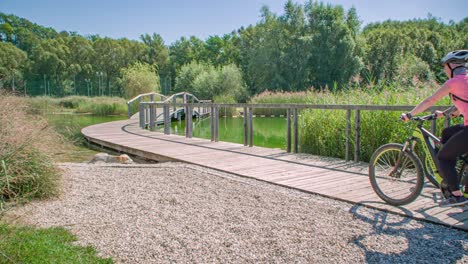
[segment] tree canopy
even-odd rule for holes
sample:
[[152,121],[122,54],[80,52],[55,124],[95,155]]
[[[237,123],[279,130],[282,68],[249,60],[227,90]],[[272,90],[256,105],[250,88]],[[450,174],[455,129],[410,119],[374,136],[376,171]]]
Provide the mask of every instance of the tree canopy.
[[274,14],[265,5],[261,10],[261,18],[256,24],[219,36],[215,35],[202,40],[194,36],[187,38],[183,37],[168,46],[158,33],[142,34],[140,40],[114,39],[97,35],[82,36],[74,32],[58,32],[52,28],[44,27],[14,15],[0,13],[0,88],[23,90],[31,95],[43,95],[62,96],[70,94],[128,96],[126,82],[122,82],[132,70],[143,70],[147,75],[149,68],[158,79],[159,85],[146,88],[152,90],[158,87],[166,94],[184,90],[191,91],[202,99],[211,98],[228,93],[240,101],[266,90],[275,91],[303,91],[309,89],[344,89],[352,84],[365,85],[386,82],[395,82],[405,85],[414,85],[415,81],[445,81],[438,61],[449,51],[468,47],[468,17],[458,23],[452,22],[446,24],[431,16],[426,19],[417,19],[406,21],[388,21],[361,26],[358,9],[345,10],[342,6],[326,4],[310,0],[303,5],[288,0],[284,5],[283,14]]

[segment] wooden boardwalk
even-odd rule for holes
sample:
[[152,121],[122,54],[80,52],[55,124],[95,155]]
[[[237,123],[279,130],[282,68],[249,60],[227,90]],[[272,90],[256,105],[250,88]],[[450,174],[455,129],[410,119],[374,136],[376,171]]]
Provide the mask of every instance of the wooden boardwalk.
[[246,147],[240,144],[221,142],[212,142],[206,139],[192,138],[187,138],[183,136],[171,135],[140,129],[136,119],[117,121],[95,125],[84,128],[82,132],[89,141],[115,150],[151,159],[162,161],[180,161],[198,165],[246,177],[252,178],[340,200],[388,211],[413,218],[449,226],[468,231],[468,210],[459,207],[455,208],[439,208],[433,199],[439,191],[428,183],[422,194],[416,201],[406,206],[396,207],[385,204],[377,196],[372,189],[369,182],[367,172],[367,164],[301,154],[288,153],[283,150],[257,147]]

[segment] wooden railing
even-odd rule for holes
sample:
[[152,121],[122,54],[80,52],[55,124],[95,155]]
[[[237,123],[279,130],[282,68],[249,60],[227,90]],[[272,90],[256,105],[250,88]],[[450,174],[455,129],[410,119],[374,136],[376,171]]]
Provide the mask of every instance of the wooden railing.
[[[253,147],[253,110],[257,108],[260,109],[285,109],[287,122],[286,147],[287,152],[298,153],[298,122],[299,110],[308,109],[341,110],[346,110],[346,132],[345,157],[346,161],[350,161],[351,143],[351,119],[354,112],[354,162],[359,161],[361,131],[361,111],[396,111],[407,112],[414,108],[414,106],[388,106],[366,105],[322,105],[300,104],[226,104],[204,103],[173,103],[173,105],[182,106],[186,108],[186,116],[185,120],[186,126],[186,137],[192,138],[193,121],[192,120],[194,107],[210,107],[211,116],[211,141],[219,142],[219,110],[221,107],[232,108],[243,108],[244,146]],[[149,125],[154,131],[154,123],[155,121],[154,110],[147,111],[146,109],[153,109],[159,106],[163,108],[164,114],[164,134],[170,134],[170,127],[169,108],[171,104],[168,102],[142,102],[140,105],[140,118],[149,119],[150,123]],[[434,106],[426,111],[445,110],[449,106]],[[432,131],[436,131],[436,121],[433,120],[431,126]],[[445,118],[445,126],[449,126],[450,118]],[[145,124],[140,122],[140,127],[144,128]],[[146,112],[150,114],[149,118],[145,117]],[[291,123],[293,129],[291,132]]]
[[143,102],[144,98],[148,98],[151,102],[155,101],[156,96],[160,97],[160,101],[165,101],[167,98],[167,96],[155,92],[151,92],[149,93],[141,94],[131,99],[127,102],[128,113],[128,117],[129,119],[132,115],[132,111],[131,107],[133,102],[138,101],[139,103]]

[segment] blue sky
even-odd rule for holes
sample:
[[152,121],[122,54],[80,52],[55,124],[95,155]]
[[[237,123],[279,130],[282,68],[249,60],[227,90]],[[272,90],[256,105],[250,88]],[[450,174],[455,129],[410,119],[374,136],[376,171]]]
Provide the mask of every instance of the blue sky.
[[[257,23],[260,19],[260,8],[266,4],[275,14],[282,14],[286,0],[233,0],[229,1],[209,0],[114,0],[0,0],[0,12],[17,15],[40,25],[60,30],[75,31],[82,35],[97,34],[113,38],[120,38],[139,39],[139,35],[157,33],[162,36],[166,44],[170,44],[183,36],[188,37],[194,35],[204,40],[211,35],[223,35],[244,26]],[[329,0],[324,2],[343,6],[346,10],[354,6],[363,24],[382,21],[389,19],[396,20],[406,20],[416,18],[426,18],[429,13],[445,22],[453,21],[458,22],[468,16],[468,0],[463,0]],[[304,4],[307,0],[297,0],[296,3]]]

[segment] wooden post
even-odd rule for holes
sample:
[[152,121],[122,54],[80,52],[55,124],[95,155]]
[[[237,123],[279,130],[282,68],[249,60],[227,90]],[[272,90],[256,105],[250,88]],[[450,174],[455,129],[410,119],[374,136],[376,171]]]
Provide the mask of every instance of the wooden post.
[[[437,125],[436,127],[437,122],[436,124],[437,119],[433,119],[435,120],[431,120],[431,131],[435,136],[437,133]],[[435,112],[432,112],[433,115]]]
[[219,108],[217,107],[214,108],[215,114],[215,142],[218,142],[219,140]]
[[173,110],[175,113],[176,109],[176,98],[174,95],[173,100]]
[[211,132],[211,141],[214,142],[215,140],[215,132],[214,128],[215,126],[214,121],[215,123],[214,116],[214,108],[212,105],[210,111],[211,111],[210,116],[211,120],[210,118]]
[[286,144],[287,152],[290,153],[291,151],[291,109],[288,108],[287,111],[287,115],[286,113],[287,119],[287,127]]
[[142,128],[143,130],[145,123],[145,112],[143,104],[140,101],[139,106],[139,124],[140,128]]
[[247,146],[248,144],[248,130],[247,113],[247,107],[244,106],[243,109],[243,118],[244,136],[244,146]]
[[150,105],[150,130],[153,131],[155,130],[155,121],[156,119],[155,106],[152,102]]
[[298,153],[298,109],[296,108],[294,108],[294,153]]
[[346,111],[346,139],[345,160],[348,161],[350,160],[350,146],[351,128],[351,110],[349,109],[347,110]]
[[169,135],[170,133],[170,119],[169,112],[170,106],[167,104],[165,104],[164,107],[164,130],[166,135]]
[[360,124],[361,120],[360,115],[360,110],[356,110],[355,121],[355,146],[354,161],[357,162],[359,161],[360,147]]
[[132,115],[131,104],[129,103],[127,103],[128,113],[128,118],[130,119]]
[[253,108],[251,107],[250,106],[248,111],[249,117],[249,147],[253,147]]

